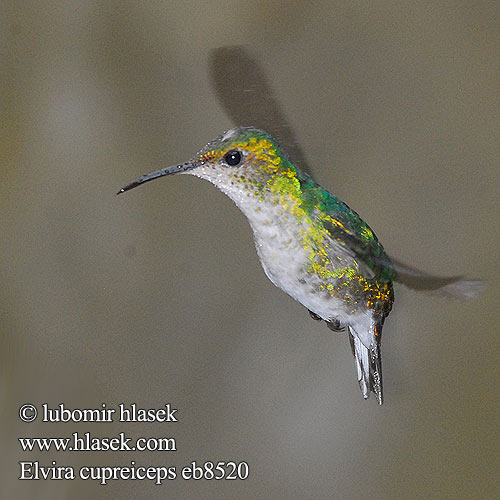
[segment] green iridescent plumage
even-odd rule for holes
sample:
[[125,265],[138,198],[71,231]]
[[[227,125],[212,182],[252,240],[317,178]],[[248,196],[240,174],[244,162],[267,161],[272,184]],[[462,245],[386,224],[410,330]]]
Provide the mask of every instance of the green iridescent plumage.
[[126,191],[143,183],[162,176],[180,173],[190,174],[208,180],[231,198],[246,216],[252,228],[257,251],[265,273],[273,283],[307,308],[315,320],[324,320],[331,329],[337,331],[347,328],[355,361],[359,385],[366,399],[372,391],[376,395],[378,402],[382,404],[382,386],[380,344],[383,323],[392,308],[394,298],[392,280],[399,280],[413,288],[435,289],[452,297],[477,294],[477,282],[468,282],[453,278],[436,278],[390,260],[371,228],[343,202],[313,181],[311,177],[294,166],[272,137],[260,130],[250,127],[238,127],[227,132],[211,142],[189,161],[148,174],[128,184],[120,192]]
[[[261,131],[250,128],[240,128],[240,133],[228,140],[221,136],[207,145],[196,157],[196,161],[203,165],[219,160],[226,152],[234,149],[246,151],[246,159],[236,172],[227,172],[232,181],[241,184],[243,190],[252,193],[259,203],[282,207],[282,213],[291,214],[298,226],[297,237],[308,254],[307,272],[317,275],[322,282],[321,287],[332,295],[337,295],[350,304],[353,311],[358,303],[387,315],[391,308],[393,300],[391,281],[395,274],[382,246],[368,225],[342,201],[314,182],[309,176],[294,166],[272,137]],[[332,242],[343,247],[342,258],[332,255]]]

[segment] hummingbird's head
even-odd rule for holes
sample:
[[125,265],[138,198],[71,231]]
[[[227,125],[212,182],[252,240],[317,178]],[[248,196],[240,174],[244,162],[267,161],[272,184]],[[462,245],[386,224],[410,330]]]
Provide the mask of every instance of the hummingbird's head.
[[120,190],[119,194],[158,177],[180,173],[193,175],[208,180],[237,202],[243,196],[261,197],[276,190],[277,184],[280,190],[286,188],[288,184],[298,183],[297,176],[298,171],[290,162],[275,140],[264,131],[251,127],[236,127],[226,132],[209,143],[189,161],[144,175],[128,184]]

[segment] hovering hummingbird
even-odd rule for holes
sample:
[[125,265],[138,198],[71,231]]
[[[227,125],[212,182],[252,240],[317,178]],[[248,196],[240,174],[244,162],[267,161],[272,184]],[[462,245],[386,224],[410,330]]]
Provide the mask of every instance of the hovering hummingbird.
[[366,400],[372,391],[381,405],[383,399],[380,342],[385,319],[390,313],[394,300],[393,281],[399,281],[412,288],[434,290],[443,295],[456,296],[475,296],[480,282],[466,281],[459,278],[440,278],[431,276],[390,259],[372,230],[357,214],[338,198],[320,186],[308,175],[292,163],[276,141],[264,131],[251,127],[235,127],[212,141],[189,161],[144,175],[123,187],[117,195],[152,180],[170,174],[187,174],[208,180],[233,200],[247,218],[253,231],[257,252],[266,275],[273,283],[307,308],[313,320],[323,320],[332,331],[347,331],[355,361],[359,386]]

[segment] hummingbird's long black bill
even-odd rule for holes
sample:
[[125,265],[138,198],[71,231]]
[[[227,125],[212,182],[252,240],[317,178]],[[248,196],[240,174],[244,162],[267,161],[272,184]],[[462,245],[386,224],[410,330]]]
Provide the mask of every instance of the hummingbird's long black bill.
[[164,168],[144,175],[136,179],[129,183],[119,190],[116,194],[118,195],[138,186],[142,184],[163,176],[175,174],[183,172],[192,169],[196,167],[196,165],[190,162],[186,162],[173,166]]

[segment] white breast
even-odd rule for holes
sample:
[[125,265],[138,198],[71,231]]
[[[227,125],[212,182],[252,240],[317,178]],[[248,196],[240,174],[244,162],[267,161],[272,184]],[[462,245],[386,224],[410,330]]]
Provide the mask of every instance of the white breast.
[[254,237],[257,250],[261,263],[266,274],[273,283],[307,308],[317,314],[324,319],[336,318],[341,319],[345,316],[345,304],[331,296],[329,292],[321,288],[321,281],[317,275],[308,271],[309,261],[309,250],[304,249],[298,231],[307,229],[305,224],[300,225],[292,214],[284,213],[277,205],[254,213],[247,217],[254,232]]
[[[355,327],[356,331],[366,333],[360,337],[363,343],[368,347],[373,340],[368,333],[371,320],[367,311],[353,313],[343,301],[334,297],[321,287],[322,283],[317,274],[308,272],[309,256],[308,250],[303,248],[299,231],[308,229],[304,222],[299,223],[294,215],[286,212],[278,205],[274,205],[268,200],[260,200],[254,196],[252,192],[244,189],[239,185],[227,182],[227,175],[208,169],[200,168],[190,172],[199,177],[207,179],[232,199],[248,219],[254,233],[254,238],[258,254],[265,273],[274,284],[315,314],[326,320],[334,318],[340,320],[343,324]],[[331,250],[336,254],[342,254],[346,250],[341,247]]]

